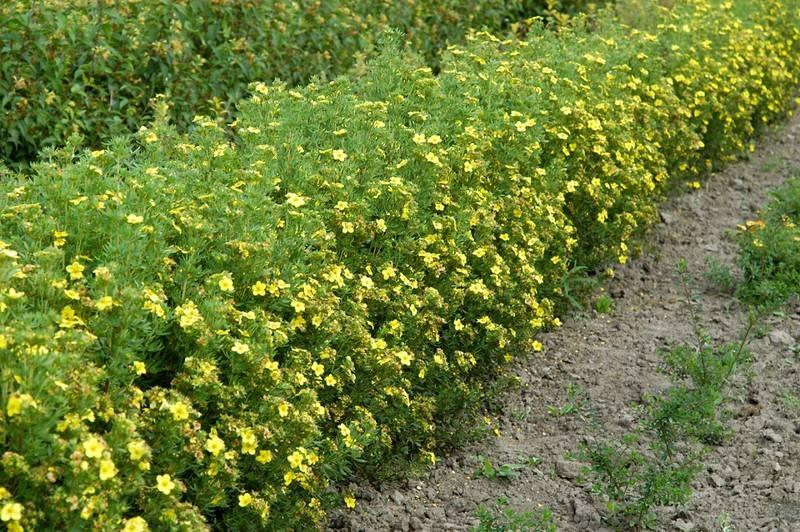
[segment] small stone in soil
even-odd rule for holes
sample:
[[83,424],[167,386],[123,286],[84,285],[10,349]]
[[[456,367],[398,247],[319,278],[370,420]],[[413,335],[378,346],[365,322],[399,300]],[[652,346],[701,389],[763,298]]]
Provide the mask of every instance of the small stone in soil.
[[710,482],[713,487],[720,488],[724,486],[725,482],[724,478],[719,475],[715,474],[714,474],[710,476]]
[[685,521],[682,519],[678,519],[673,522],[673,526],[678,530],[685,532],[689,532],[695,529],[695,524],[690,521]]
[[768,335],[769,340],[771,344],[780,347],[788,348],[793,346],[795,342],[794,338],[790,334],[785,331],[781,330],[772,330]]
[[600,516],[593,506],[590,505],[579,499],[572,499],[571,504],[574,517],[577,522],[596,522],[600,520]]
[[398,490],[394,490],[391,494],[390,496],[391,498],[395,503],[399,505],[403,505],[406,499],[404,495],[401,494]]
[[558,476],[564,479],[570,480],[574,480],[580,475],[581,465],[578,463],[561,459],[556,461],[555,466],[555,471]]
[[762,433],[763,437],[767,440],[771,442],[779,444],[783,442],[783,437],[772,429],[765,429]]

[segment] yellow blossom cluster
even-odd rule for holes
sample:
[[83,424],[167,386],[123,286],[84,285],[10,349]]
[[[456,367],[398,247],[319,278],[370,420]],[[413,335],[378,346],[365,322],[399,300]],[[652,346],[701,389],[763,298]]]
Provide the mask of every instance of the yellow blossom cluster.
[[333,490],[357,466],[367,473],[409,457],[433,464],[436,449],[465,428],[464,414],[482,398],[487,380],[517,355],[543,350],[536,333],[560,324],[557,314],[566,301],[565,287],[576,269],[627,260],[639,234],[654,220],[659,199],[674,185],[701,180],[708,168],[743,152],[761,125],[785,116],[800,77],[800,11],[791,0],[677,0],[669,10],[641,0],[654,15],[644,27],[622,22],[609,13],[555,34],[533,26],[526,39],[502,39],[482,32],[447,53],[436,76],[415,57],[390,51],[366,66],[363,75],[291,89],[281,83],[252,85],[252,96],[240,105],[235,135],[211,118],[197,118],[193,132],[183,135],[162,120],[95,152],[58,152],[29,176],[8,176],[0,185],[0,435],[0,517],[18,530],[99,528],[104,530],[309,529],[336,503],[356,506],[352,493]]

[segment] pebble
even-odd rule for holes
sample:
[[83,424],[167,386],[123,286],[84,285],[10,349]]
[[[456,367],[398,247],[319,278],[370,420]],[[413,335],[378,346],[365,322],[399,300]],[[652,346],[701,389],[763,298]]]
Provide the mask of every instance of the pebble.
[[778,329],[771,331],[768,335],[769,340],[771,344],[780,347],[788,348],[793,346],[795,342],[794,338],[790,334],[785,331]]
[[406,497],[397,490],[395,490],[391,493],[390,497],[395,503],[399,505],[403,505],[406,499]]
[[576,521],[581,522],[596,522],[600,520],[600,516],[594,507],[579,499],[573,499],[571,502],[573,513]]
[[774,430],[772,429],[766,429],[762,432],[762,436],[767,440],[779,444],[783,442],[783,437]]
[[576,479],[580,475],[581,467],[579,463],[567,461],[568,460],[558,459],[555,464],[555,471],[558,476],[565,479],[572,480]]

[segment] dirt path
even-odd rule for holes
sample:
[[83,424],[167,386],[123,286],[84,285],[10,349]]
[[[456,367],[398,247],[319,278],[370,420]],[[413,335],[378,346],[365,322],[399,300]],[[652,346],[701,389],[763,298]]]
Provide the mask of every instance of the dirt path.
[[[501,416],[493,422],[502,435],[485,439],[444,459],[423,478],[379,486],[353,485],[359,503],[355,511],[333,517],[330,528],[357,531],[394,530],[468,530],[477,523],[475,507],[506,497],[511,507],[521,511],[547,507],[553,510],[559,530],[602,530],[603,501],[573,481],[577,465],[563,457],[592,432],[573,416],[555,416],[547,408],[565,404],[567,386],[574,383],[587,392],[607,432],[621,431],[633,425],[633,406],[644,394],[660,390],[669,382],[657,372],[660,348],[692,338],[675,264],[684,257],[703,299],[702,323],[719,342],[734,341],[746,323],[744,312],[730,296],[715,294],[703,277],[708,258],[731,264],[737,248],[726,234],[758,211],[766,203],[767,193],[791,175],[800,175],[800,114],[783,127],[768,134],[752,157],[713,176],[700,190],[672,200],[663,208],[662,222],[648,238],[648,251],[630,264],[616,269],[616,276],[606,287],[617,309],[609,315],[581,314],[565,321],[563,328],[544,336],[545,353],[522,362],[514,369],[523,385],[505,397]],[[658,530],[800,531],[800,405],[786,405],[785,393],[800,395],[800,358],[792,352],[800,338],[800,305],[769,324],[774,331],[749,346],[756,358],[751,372],[734,382],[731,427],[735,433],[722,446],[713,448],[694,486],[693,500],[683,509],[662,509]],[[523,468],[519,477],[509,481],[473,478],[480,454],[495,464],[522,463],[532,454],[541,460],[537,466]]]

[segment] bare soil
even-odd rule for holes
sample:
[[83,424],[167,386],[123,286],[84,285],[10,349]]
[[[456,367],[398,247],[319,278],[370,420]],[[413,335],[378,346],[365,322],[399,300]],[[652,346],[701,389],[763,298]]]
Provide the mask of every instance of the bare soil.
[[[627,265],[615,267],[616,276],[606,284],[605,291],[612,296],[616,310],[604,316],[591,311],[570,317],[561,328],[542,336],[545,352],[524,358],[513,368],[522,385],[504,396],[501,412],[492,422],[499,432],[446,457],[421,478],[377,485],[357,481],[352,486],[358,501],[356,510],[335,514],[328,525],[330,530],[367,531],[389,530],[414,531],[469,530],[477,524],[476,508],[505,496],[516,511],[552,508],[559,531],[606,530],[604,500],[574,478],[581,466],[569,458],[581,441],[597,434],[576,416],[555,416],[551,408],[566,404],[566,389],[571,383],[584,389],[607,433],[620,433],[633,427],[635,411],[644,394],[659,393],[669,382],[659,370],[661,348],[694,339],[683,290],[675,267],[679,259],[685,259],[703,304],[701,323],[718,342],[735,341],[747,324],[746,312],[731,295],[721,294],[704,276],[709,258],[732,265],[738,249],[730,236],[738,224],[755,217],[768,200],[768,193],[791,175],[800,175],[800,115],[765,136],[754,154],[710,177],[701,189],[670,200],[662,207],[662,222],[648,235],[645,253]],[[800,406],[786,399],[787,392],[800,397],[800,304],[792,303],[783,316],[770,317],[766,333],[748,346],[755,357],[750,370],[735,377],[728,406],[730,435],[720,446],[712,447],[703,472],[697,477],[691,502],[683,508],[660,508],[657,530],[800,531]],[[495,464],[522,463],[532,454],[540,459],[539,465],[524,468],[513,480],[473,478],[481,455]]]

